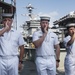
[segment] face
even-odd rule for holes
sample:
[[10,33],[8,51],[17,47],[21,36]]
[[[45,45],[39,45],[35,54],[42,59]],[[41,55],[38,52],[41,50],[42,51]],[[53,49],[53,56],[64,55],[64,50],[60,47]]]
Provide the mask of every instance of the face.
[[10,18],[4,18],[3,21],[4,27],[6,24],[10,27],[11,27],[12,21],[12,19]]
[[70,35],[73,35],[75,31],[75,27],[70,27],[68,30]]
[[47,31],[49,26],[49,21],[46,21],[44,20],[40,22],[41,28],[43,32],[44,30],[44,29],[47,25]]

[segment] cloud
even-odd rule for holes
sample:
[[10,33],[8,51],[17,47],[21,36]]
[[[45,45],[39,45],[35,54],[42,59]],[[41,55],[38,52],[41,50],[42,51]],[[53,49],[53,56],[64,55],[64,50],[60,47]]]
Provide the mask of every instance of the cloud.
[[53,17],[58,15],[58,12],[52,11],[54,12],[46,13],[41,12],[37,15],[42,16],[46,16]]

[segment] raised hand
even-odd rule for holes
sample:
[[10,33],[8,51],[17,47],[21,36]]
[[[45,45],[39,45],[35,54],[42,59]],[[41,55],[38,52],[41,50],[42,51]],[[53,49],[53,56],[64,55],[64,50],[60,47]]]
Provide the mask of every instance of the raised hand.
[[7,32],[9,29],[9,27],[6,21],[5,28]]
[[44,32],[47,33],[48,31],[48,26],[46,25],[44,29]]

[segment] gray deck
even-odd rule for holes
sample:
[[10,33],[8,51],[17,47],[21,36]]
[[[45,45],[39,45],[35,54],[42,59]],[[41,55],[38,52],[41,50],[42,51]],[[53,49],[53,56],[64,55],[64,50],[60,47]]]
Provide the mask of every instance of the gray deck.
[[[20,75],[37,75],[36,67],[34,61],[26,60],[25,62],[24,60],[24,65],[22,71],[21,70]],[[58,74],[56,75],[65,75],[63,70],[59,71],[61,70],[57,71]]]
[[[23,63],[24,66],[22,70],[19,74],[22,75],[37,75],[36,67],[34,62],[35,58],[35,51],[32,49],[30,50],[25,51],[25,53],[28,52],[25,57],[24,60],[24,65]],[[58,74],[56,75],[65,75],[64,72],[64,60],[66,53],[64,49],[63,48],[60,52],[60,60],[59,67],[57,71]]]

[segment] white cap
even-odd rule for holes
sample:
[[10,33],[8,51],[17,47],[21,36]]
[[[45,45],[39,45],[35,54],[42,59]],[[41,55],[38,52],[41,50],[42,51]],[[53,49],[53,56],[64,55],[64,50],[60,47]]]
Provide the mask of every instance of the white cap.
[[44,20],[50,21],[50,17],[45,16],[41,16],[40,19],[41,21]]
[[3,13],[2,16],[4,18],[13,18],[13,14],[11,13]]
[[68,27],[75,26],[75,23],[70,23],[65,26]]

